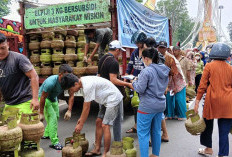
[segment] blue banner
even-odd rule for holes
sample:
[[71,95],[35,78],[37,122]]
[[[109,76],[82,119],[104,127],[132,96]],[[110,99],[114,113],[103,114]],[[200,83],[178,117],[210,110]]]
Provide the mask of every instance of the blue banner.
[[134,0],[117,0],[118,23],[118,36],[120,41],[124,47],[134,48],[137,46],[131,43],[131,38],[133,34],[134,33],[139,30],[140,30],[146,33],[148,37],[154,37],[157,42],[162,41],[166,41],[169,45],[169,31],[168,18],[157,14]]

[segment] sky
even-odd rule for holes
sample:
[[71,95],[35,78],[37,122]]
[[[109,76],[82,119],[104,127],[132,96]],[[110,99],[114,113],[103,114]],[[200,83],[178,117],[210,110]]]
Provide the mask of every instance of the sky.
[[[223,30],[227,36],[228,38],[228,31],[226,27],[228,26],[229,22],[232,22],[231,9],[232,11],[232,4],[231,0],[218,0],[219,5],[223,5],[224,6],[224,10],[223,8],[221,18],[221,23]],[[7,16],[3,18],[5,18],[17,21],[20,21],[20,17],[17,11],[18,7],[19,9],[19,5],[16,1],[18,0],[12,0],[12,4],[10,5],[11,11],[11,13]],[[187,0],[187,6],[189,13],[190,17],[195,18],[196,18],[197,14],[198,4],[198,0]],[[39,3],[48,4],[60,3],[64,3],[64,0],[38,0]],[[71,2],[75,2],[79,0],[65,0],[65,3]],[[159,0],[157,0],[158,3]],[[37,0],[33,0],[35,1]],[[143,0],[145,1],[147,0]]]

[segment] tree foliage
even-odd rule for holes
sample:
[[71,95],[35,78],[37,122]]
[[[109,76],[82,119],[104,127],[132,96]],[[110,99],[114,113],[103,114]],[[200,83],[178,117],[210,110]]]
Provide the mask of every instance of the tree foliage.
[[0,0],[0,17],[2,17],[8,15],[10,12],[9,6],[10,2],[10,0]]
[[186,0],[160,0],[157,4],[156,11],[160,14],[169,18],[171,22],[173,38],[173,45],[174,45],[179,41],[182,43],[188,36],[192,29],[194,25],[194,24],[193,20],[189,17],[187,8],[187,4]]
[[232,22],[230,22],[227,27],[229,34],[231,42],[232,40]]

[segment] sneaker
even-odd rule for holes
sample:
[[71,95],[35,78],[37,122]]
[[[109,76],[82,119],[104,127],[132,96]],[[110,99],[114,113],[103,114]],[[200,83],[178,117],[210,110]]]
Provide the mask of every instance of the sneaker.
[[49,147],[54,149],[57,150],[62,150],[63,146],[59,143],[58,143],[54,145],[50,145]]

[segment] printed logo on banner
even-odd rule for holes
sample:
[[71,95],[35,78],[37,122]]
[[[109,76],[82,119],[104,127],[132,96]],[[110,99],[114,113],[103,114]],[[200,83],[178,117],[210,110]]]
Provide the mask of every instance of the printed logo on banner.
[[148,37],[152,37],[156,39],[157,42],[161,41],[165,41],[169,44],[169,31],[168,18],[157,14],[151,10],[147,8],[141,4],[133,0],[119,0],[117,1],[118,23],[118,33],[119,39],[122,44],[125,47],[129,47],[134,48],[137,46],[131,43],[131,38],[133,34],[134,33],[139,30],[140,30],[146,33]]

